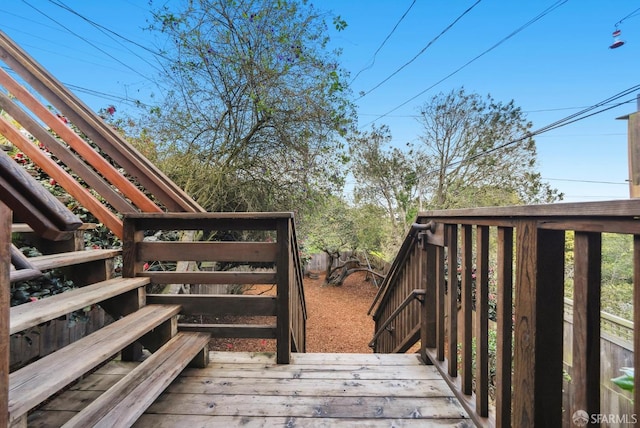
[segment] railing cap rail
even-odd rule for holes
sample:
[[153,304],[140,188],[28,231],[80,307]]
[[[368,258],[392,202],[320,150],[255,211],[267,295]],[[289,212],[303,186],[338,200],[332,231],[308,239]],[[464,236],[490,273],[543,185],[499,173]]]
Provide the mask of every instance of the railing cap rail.
[[199,212],[195,213],[189,212],[177,212],[175,213],[128,213],[124,214],[124,218],[137,219],[188,219],[192,218],[203,219],[254,219],[258,220],[265,219],[290,219],[294,218],[294,212]]
[[617,217],[636,218],[640,217],[640,199],[632,199],[628,200],[620,200],[589,202],[542,204],[538,205],[530,205],[499,207],[486,207],[440,210],[418,212],[418,218],[425,217],[431,219],[443,218],[496,217],[526,218],[539,217],[562,217],[566,218],[587,217]]

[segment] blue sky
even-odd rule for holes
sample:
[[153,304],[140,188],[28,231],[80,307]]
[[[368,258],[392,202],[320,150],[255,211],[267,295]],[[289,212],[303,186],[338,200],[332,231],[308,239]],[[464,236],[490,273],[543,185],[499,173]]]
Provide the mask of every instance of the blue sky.
[[[503,102],[512,100],[525,111],[535,130],[640,83],[640,12],[626,19],[619,25],[625,45],[615,50],[609,49],[616,23],[640,7],[640,2],[631,0],[608,1],[596,0],[541,1],[473,0],[440,2],[404,0],[317,0],[314,6],[345,18],[349,26],[342,32],[331,31],[332,45],[343,49],[342,64],[356,78],[353,83],[354,99],[362,91],[368,93],[357,101],[360,126],[366,130],[372,123],[389,125],[396,145],[417,141],[421,127],[415,119],[419,106],[438,93],[464,88]],[[127,109],[127,100],[145,99],[160,90],[152,84],[154,75],[152,54],[100,30],[53,3],[58,2],[112,31],[146,46],[155,44],[151,34],[142,30],[148,18],[148,0],[113,0],[109,2],[78,0],[11,0],[0,3],[0,28],[64,83],[69,85],[91,108],[98,109],[113,104],[120,110]],[[620,99],[630,103],[536,137],[539,167],[543,177],[566,195],[566,202],[628,198],[627,133],[627,122],[615,119],[637,110],[634,93]],[[473,5],[471,10],[412,62],[375,90],[370,90],[408,62],[451,23]],[[473,62],[466,64],[508,36],[554,4],[558,7]],[[374,53],[409,8],[408,13],[372,61]]]

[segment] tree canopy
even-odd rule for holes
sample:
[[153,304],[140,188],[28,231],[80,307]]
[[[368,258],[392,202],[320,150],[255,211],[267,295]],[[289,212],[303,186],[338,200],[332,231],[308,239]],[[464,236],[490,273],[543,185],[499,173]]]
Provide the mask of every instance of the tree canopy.
[[511,205],[552,202],[563,196],[541,180],[540,174],[536,172],[537,156],[535,141],[530,135],[532,123],[527,121],[521,109],[515,106],[513,99],[507,103],[498,102],[489,95],[485,97],[460,89],[446,94],[435,95],[420,108],[419,120],[422,125],[420,152],[427,172],[425,180],[421,182],[421,191],[432,209],[436,209],[499,205]]
[[[152,29],[162,35],[167,44],[163,53],[163,81],[170,90],[159,106],[154,108],[143,124],[145,133],[150,134],[157,145],[157,161],[170,176],[208,210],[225,211],[304,209],[305,203],[323,193],[342,190],[344,154],[341,139],[352,121],[352,108],[346,97],[345,74],[338,65],[339,52],[327,49],[325,15],[306,2],[282,0],[195,0],[184,3],[180,9],[164,7],[156,11]],[[336,18],[333,25],[344,26],[344,22]]]

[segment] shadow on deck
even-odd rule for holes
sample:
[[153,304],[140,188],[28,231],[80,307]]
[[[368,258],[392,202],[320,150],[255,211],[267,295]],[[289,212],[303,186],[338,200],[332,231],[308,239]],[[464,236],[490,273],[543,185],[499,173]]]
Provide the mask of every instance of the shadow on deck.
[[[292,354],[290,365],[277,365],[274,353],[210,352],[210,365],[203,369],[186,369],[168,388],[136,423],[134,427],[218,427],[243,426],[247,427],[294,426],[317,427],[323,426],[412,427],[445,426],[469,427],[474,425],[434,366],[425,366],[417,354]],[[40,427],[61,426],[88,403],[108,389],[139,363],[112,361],[53,400],[29,417],[29,426]]]

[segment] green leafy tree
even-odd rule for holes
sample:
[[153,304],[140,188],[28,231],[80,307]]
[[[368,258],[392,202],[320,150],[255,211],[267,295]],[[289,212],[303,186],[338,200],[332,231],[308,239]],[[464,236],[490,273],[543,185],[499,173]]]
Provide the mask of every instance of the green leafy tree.
[[342,199],[336,196],[330,196],[321,203],[317,204],[313,214],[309,215],[301,231],[307,238],[305,244],[309,252],[314,253],[321,252],[328,255],[329,260],[325,277],[329,278],[334,261],[340,259],[341,254],[346,251],[355,251],[359,245],[359,238],[357,232],[357,220],[351,207]]
[[[340,138],[350,126],[353,108],[346,99],[345,75],[338,65],[339,52],[328,50],[326,15],[304,1],[286,0],[194,0],[183,3],[180,9],[164,7],[156,11],[152,28],[167,42],[163,54],[163,85],[171,89],[159,105],[153,108],[136,133],[151,137],[156,143],[157,161],[165,172],[207,209],[213,211],[282,210],[304,209],[324,195],[342,191],[345,157]],[[345,22],[334,17],[335,27],[344,28]]]
[[418,186],[423,177],[421,175],[420,158],[410,148],[403,150],[391,146],[392,138],[389,128],[385,126],[373,127],[371,131],[357,134],[350,139],[350,155],[352,162],[352,172],[356,180],[355,195],[357,203],[373,204],[383,208],[394,235],[397,239],[401,239],[420,207]]
[[463,88],[446,94],[438,94],[421,107],[419,120],[422,125],[421,145],[419,149],[423,157],[428,179],[420,182],[422,195],[429,203],[429,207],[434,209],[552,202],[562,198],[561,194],[542,181],[540,174],[536,172],[536,148],[534,139],[527,136],[533,126],[526,119],[523,112],[511,101],[505,104],[494,100],[491,96],[483,97],[477,94],[467,94]]

